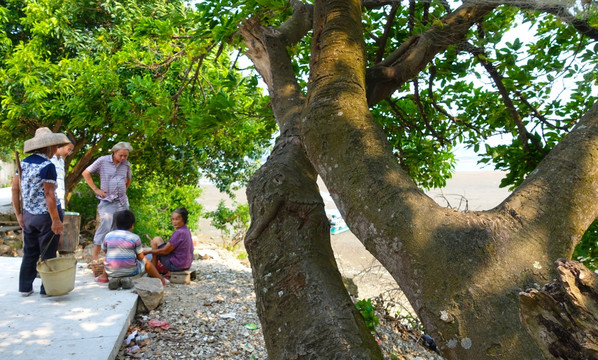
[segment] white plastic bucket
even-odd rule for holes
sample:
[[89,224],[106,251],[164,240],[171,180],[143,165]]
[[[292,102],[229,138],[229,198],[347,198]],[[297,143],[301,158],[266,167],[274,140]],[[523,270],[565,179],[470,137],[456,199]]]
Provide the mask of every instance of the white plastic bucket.
[[68,257],[61,257],[45,260],[37,264],[37,270],[39,273],[47,295],[52,296],[62,295],[66,294],[74,289],[77,260],[74,257],[70,256]]

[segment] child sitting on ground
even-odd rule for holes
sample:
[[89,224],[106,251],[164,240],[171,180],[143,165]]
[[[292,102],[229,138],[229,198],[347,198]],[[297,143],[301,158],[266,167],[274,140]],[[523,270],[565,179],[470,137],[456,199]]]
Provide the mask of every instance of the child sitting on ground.
[[[134,226],[135,220],[135,216],[133,212],[129,210],[124,210],[114,213],[114,219],[117,230],[112,231],[107,234],[102,245],[102,249],[106,254],[104,262],[104,270],[103,274],[97,277],[96,281],[106,283],[110,280],[109,289],[117,289],[121,284],[120,278],[127,278],[147,272],[150,277],[159,278],[164,286],[170,282],[161,276],[153,264],[144,257],[141,241],[138,235],[131,232]],[[132,287],[132,282],[123,280],[122,287],[127,288]]]

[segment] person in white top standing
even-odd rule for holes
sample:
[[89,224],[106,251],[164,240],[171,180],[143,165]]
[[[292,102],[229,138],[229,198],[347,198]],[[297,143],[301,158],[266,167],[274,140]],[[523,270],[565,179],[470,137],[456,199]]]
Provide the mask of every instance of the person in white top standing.
[[56,168],[57,178],[56,197],[59,201],[63,212],[66,211],[65,192],[65,163],[64,159],[73,152],[74,146],[71,139],[69,139],[71,142],[63,146],[58,147],[56,154],[49,160],[54,164]]

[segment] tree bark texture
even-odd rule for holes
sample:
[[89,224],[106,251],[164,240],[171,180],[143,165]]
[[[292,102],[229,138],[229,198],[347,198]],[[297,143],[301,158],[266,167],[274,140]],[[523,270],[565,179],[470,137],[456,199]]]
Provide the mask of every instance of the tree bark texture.
[[383,359],[379,347],[367,328],[364,321],[347,293],[336,265],[330,242],[329,226],[316,182],[316,174],[304,153],[298,138],[282,136],[267,162],[252,178],[248,186],[247,194],[253,221],[246,237],[245,243],[252,266],[258,313],[263,328],[269,359]]
[[480,20],[498,5],[493,4],[476,5],[476,2],[467,2],[460,7],[442,19],[442,26],[434,26],[422,33],[412,36],[382,61],[367,69],[367,96],[369,105],[373,105],[388,97],[402,84],[415,76],[428,65],[437,54],[445,50],[451,45],[463,40],[471,26]]
[[[262,27],[257,21],[248,21],[239,29],[248,47],[247,53],[266,82],[272,99],[271,103],[282,134],[268,160],[252,178],[248,185],[247,192],[252,222],[245,241],[252,267],[258,311],[270,359],[381,359],[383,355],[345,289],[331,249],[329,225],[316,182],[316,174],[300,143],[298,123],[306,101],[296,81],[285,45],[299,34],[309,31],[311,25],[293,18],[278,29]],[[295,8],[296,14],[306,14],[306,8]]]
[[588,269],[581,263],[562,259],[556,262],[559,275],[558,279],[545,286],[540,290],[532,289],[520,294],[520,314],[522,321],[546,359],[577,359],[584,360],[598,359],[598,275]]
[[[302,125],[304,144],[311,162],[322,177],[348,225],[365,246],[392,274],[446,357],[451,359],[538,358],[543,356],[520,322],[517,295],[522,289],[545,283],[556,273],[553,264],[558,257],[570,257],[574,245],[596,216],[596,206],[587,214],[579,214],[579,209],[587,207],[587,199],[596,198],[596,132],[585,126],[597,119],[592,111],[563,143],[583,143],[578,149],[557,150],[539,166],[537,172],[500,206],[489,212],[463,213],[441,208],[417,188],[399,167],[381,130],[368,111],[358,6],[352,1],[316,1],[307,120]],[[586,206],[580,206],[582,196]]]
[[[359,320],[348,326],[355,309],[347,307],[333,261],[327,234],[327,224],[314,186],[315,176],[311,165],[321,177],[351,230],[393,276],[447,359],[542,359],[543,354],[523,325],[519,316],[519,293],[524,289],[537,288],[557,275],[555,260],[569,258],[575,245],[598,213],[598,194],[598,105],[594,106],[581,120],[574,130],[551,152],[521,186],[501,204],[490,211],[463,213],[441,207],[420,191],[396,162],[385,135],[370,113],[359,0],[321,0],[314,5],[311,68],[307,97],[302,95],[296,83],[285,47],[290,38],[280,29],[263,28],[249,21],[242,30],[251,58],[268,85],[276,118],[282,133],[273,155],[252,180],[248,188],[252,225],[246,241],[252,264],[258,304],[269,354],[272,358],[321,355],[317,352],[309,353],[301,343],[327,350],[328,356],[376,356]],[[425,64],[430,54],[446,45],[418,42],[420,47],[402,60],[398,56],[387,63],[407,74],[410,70],[403,63],[418,58],[417,64]],[[466,16],[453,18],[460,34],[489,8],[462,9]],[[325,331],[319,324],[316,301],[331,309],[345,309],[343,315],[326,313],[324,319],[342,330],[342,336],[329,325]],[[399,82],[400,76],[389,79],[395,85],[379,87],[379,95],[389,91]],[[308,314],[311,322],[298,319],[296,309]],[[351,347],[361,349],[357,354],[339,355]],[[295,21],[294,25],[305,31],[305,22]],[[356,341],[354,345],[345,347],[345,341]],[[360,336],[349,338],[351,330]],[[289,320],[297,327],[291,332]],[[302,147],[310,162],[303,159]]]

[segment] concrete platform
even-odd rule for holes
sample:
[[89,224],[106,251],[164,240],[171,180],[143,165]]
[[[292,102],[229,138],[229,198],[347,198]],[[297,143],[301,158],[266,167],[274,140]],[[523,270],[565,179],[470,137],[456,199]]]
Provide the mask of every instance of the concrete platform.
[[22,297],[18,291],[18,281],[21,258],[0,257],[0,265],[3,275],[0,280],[0,359],[42,359],[46,360],[69,359],[93,360],[100,359],[114,359],[122,343],[127,330],[135,314],[138,295],[129,290],[109,290],[106,284],[100,284],[95,282],[91,271],[84,262],[78,263],[74,290],[64,296],[42,297],[39,293],[41,279],[36,279],[33,286],[35,293],[28,297]]

